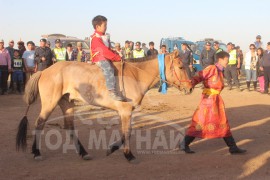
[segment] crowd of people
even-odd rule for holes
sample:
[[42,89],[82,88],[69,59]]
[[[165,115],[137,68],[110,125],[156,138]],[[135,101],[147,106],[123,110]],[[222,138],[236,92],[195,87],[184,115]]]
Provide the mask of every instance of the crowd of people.
[[[227,51],[230,55],[229,62],[228,66],[225,68],[224,73],[228,85],[228,89],[231,90],[234,83],[239,91],[243,91],[240,85],[239,78],[241,74],[241,68],[244,63],[245,74],[246,76],[246,82],[247,90],[250,91],[252,83],[255,91],[260,91],[261,93],[268,94],[269,82],[270,78],[269,74],[270,70],[270,42],[267,43],[266,51],[263,48],[263,44],[261,40],[261,36],[258,35],[255,42],[249,45],[249,50],[244,56],[239,46],[235,46],[233,43],[229,42],[227,45]],[[219,42],[213,42],[213,48],[211,48],[211,43],[206,41],[205,48],[202,52],[200,58],[200,62],[203,68],[204,69],[210,65],[214,64],[216,60],[215,55],[223,50],[219,46]],[[257,89],[257,83],[259,80],[260,87],[261,88]]]
[[[71,61],[86,62],[86,52],[82,48],[82,43],[78,41],[76,48],[73,49],[72,44],[68,44],[67,47],[62,47],[62,43],[60,39],[55,39],[55,46],[52,50],[50,47],[50,42],[45,39],[40,39],[40,44],[37,48],[33,41],[26,42],[26,48],[25,43],[22,41],[17,42],[18,49],[15,49],[15,45],[14,40],[10,40],[7,47],[3,46],[5,45],[3,40],[0,40],[0,84],[1,96],[9,93],[22,94],[24,90],[24,86],[30,78],[35,72],[44,70],[53,64],[57,62],[64,61]],[[8,88],[8,79],[10,75],[10,84]]]
[[[0,90],[2,95],[10,93],[22,93],[24,86],[34,72],[43,70],[55,63],[61,61],[70,61],[87,62],[86,53],[82,48],[82,43],[78,41],[77,46],[74,50],[71,43],[64,47],[62,47],[62,43],[60,39],[55,39],[55,47],[51,50],[50,42],[45,39],[41,39],[39,47],[35,46],[34,42],[30,41],[26,43],[26,48],[24,42],[22,41],[17,42],[18,48],[14,49],[14,41],[10,40],[7,47],[5,48],[3,39],[0,42]],[[264,50],[260,35],[258,35],[255,42],[249,46],[249,50],[244,56],[239,46],[236,46],[231,42],[227,44],[227,52],[230,54],[229,65],[225,68],[224,73],[228,85],[228,89],[231,90],[234,84],[240,92],[243,90],[240,85],[239,78],[241,75],[241,68],[243,63],[245,69],[247,90],[251,91],[251,85],[253,85],[254,90],[257,90],[257,82],[259,81],[259,92],[268,94],[268,89],[270,78],[270,43],[267,43],[267,50]],[[137,42],[136,43],[127,40],[122,48],[120,43],[115,43],[114,51],[116,51],[123,59],[142,58],[149,56],[155,56],[159,54],[166,54],[168,53],[166,45],[161,45],[159,50],[155,49],[155,45],[154,42],[149,42],[148,47],[145,43]],[[200,55],[200,63],[203,69],[207,68],[209,65],[213,65],[216,61],[216,54],[224,50],[219,47],[219,42],[217,40],[212,44],[206,41],[205,46]],[[188,49],[188,44],[182,43],[180,51],[180,55],[190,80],[194,74],[193,62],[194,63],[192,52]],[[7,82],[10,75],[10,83],[9,88]]]

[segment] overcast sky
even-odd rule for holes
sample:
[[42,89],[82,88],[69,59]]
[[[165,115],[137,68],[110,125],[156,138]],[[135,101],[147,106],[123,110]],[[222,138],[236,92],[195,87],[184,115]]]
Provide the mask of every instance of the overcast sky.
[[2,15],[0,26],[0,39],[4,39],[7,45],[8,40],[13,39],[17,42],[20,38],[24,41],[32,40],[38,44],[41,34],[60,33],[81,38],[85,38],[93,33],[93,29],[91,23],[92,18],[97,15],[105,15],[108,19],[108,31],[111,35],[112,41],[123,44],[125,40],[148,42],[153,40],[158,48],[161,37],[176,37],[181,36],[188,40],[195,41],[210,37],[221,40],[226,43],[230,41],[240,46],[245,50],[248,48],[249,44],[254,42],[256,35],[260,34],[265,45],[270,39],[270,25],[268,22],[270,18],[269,12],[270,4],[270,0],[226,0],[155,0],[138,0],[134,1],[126,0],[98,0],[94,1],[70,0],[46,0],[41,1],[35,0],[0,0],[0,11]]

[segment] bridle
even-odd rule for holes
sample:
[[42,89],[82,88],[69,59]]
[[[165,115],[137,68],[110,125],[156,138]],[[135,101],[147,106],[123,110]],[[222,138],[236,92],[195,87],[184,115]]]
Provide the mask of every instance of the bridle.
[[[172,75],[174,75],[177,80],[178,81],[180,85],[178,86],[181,86],[181,84],[187,82],[191,82],[191,80],[180,80],[180,79],[176,72],[174,65],[174,60],[170,54],[170,60],[171,62],[170,69],[172,73]],[[183,68],[178,67],[181,69]],[[182,62],[181,59],[180,61]]]

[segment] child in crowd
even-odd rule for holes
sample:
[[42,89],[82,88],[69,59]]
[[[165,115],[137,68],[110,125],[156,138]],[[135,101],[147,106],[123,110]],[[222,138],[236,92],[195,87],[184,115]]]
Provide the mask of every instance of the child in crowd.
[[13,92],[15,93],[19,92],[21,94],[23,90],[23,60],[21,56],[20,57],[20,52],[17,50],[15,50],[14,53],[14,58],[12,62],[12,71],[13,77],[12,75],[13,81]]

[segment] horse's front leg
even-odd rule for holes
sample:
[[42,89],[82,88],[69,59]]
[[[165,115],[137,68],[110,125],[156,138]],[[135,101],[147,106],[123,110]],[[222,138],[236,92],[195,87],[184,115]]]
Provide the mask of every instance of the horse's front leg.
[[131,125],[131,121],[132,107],[125,105],[123,109],[119,112],[120,118],[121,116],[122,128],[123,137],[122,141],[124,146],[123,150],[126,158],[129,162],[133,163],[137,162],[135,157],[132,153],[130,149],[130,143],[131,129],[132,131]]

